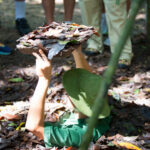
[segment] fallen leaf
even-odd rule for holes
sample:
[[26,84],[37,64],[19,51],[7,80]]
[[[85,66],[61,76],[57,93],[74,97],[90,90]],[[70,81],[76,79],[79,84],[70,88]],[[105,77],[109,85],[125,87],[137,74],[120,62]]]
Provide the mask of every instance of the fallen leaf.
[[135,145],[128,142],[112,142],[117,146],[118,146],[131,150],[142,150],[140,148]]
[[142,81],[141,76],[138,74],[137,74],[133,77],[133,81],[136,83],[141,83]]
[[74,23],[73,23],[70,25],[77,26],[81,26],[81,25]]
[[[45,147],[41,145],[37,144],[35,149],[32,150],[45,150]],[[57,150],[56,148],[55,150]]]
[[25,127],[20,127],[22,128],[19,130],[24,131],[27,129]]
[[102,66],[98,68],[97,71],[102,72],[104,72],[107,68],[107,66]]
[[0,138],[0,150],[2,150],[7,147],[11,145],[11,140],[10,139],[6,139]]
[[16,120],[20,120],[21,118],[21,116],[17,115],[13,115],[6,113],[7,114],[3,114],[3,117],[9,120],[10,121]]
[[92,150],[100,150],[101,149],[101,145],[98,144],[94,144],[92,148]]
[[10,102],[4,102],[5,105],[12,105],[14,103]]
[[147,93],[150,93],[150,88],[144,88],[143,91]]
[[23,139],[24,142],[28,141],[30,139],[28,137],[24,136]]
[[23,82],[25,81],[21,78],[12,78],[7,81],[11,82]]
[[54,44],[53,44],[51,49],[48,53],[48,57],[50,60],[62,50],[64,49],[65,45],[59,44],[60,43],[56,43]]
[[74,63],[70,60],[68,60],[67,62],[68,64],[72,64]]
[[110,147],[112,147],[116,145],[112,142],[109,142],[107,145]]
[[130,94],[132,92],[128,91],[125,91],[124,94]]
[[69,41],[63,41],[59,40],[58,43],[62,45],[66,45]]
[[122,76],[116,80],[121,81],[128,81],[130,79],[128,77]]
[[77,150],[77,148],[75,148],[71,146],[71,147],[66,148],[65,150]]
[[15,131],[10,131],[7,136],[7,137],[11,137],[15,135],[18,135],[18,131],[14,130]]
[[58,121],[58,117],[54,114],[52,114],[51,116],[50,114],[49,121],[52,122],[57,122]]
[[100,37],[100,34],[99,33],[95,31],[94,33],[96,36]]
[[8,126],[17,126],[17,123],[16,125],[13,121],[12,123],[9,123]]
[[29,140],[33,143],[40,144],[40,141],[33,139]]
[[134,89],[134,94],[139,94],[140,93],[140,89]]
[[109,95],[113,97],[115,100],[119,101],[120,99],[120,95],[119,94],[114,92],[115,91],[109,91]]
[[65,65],[61,67],[65,70],[63,71],[67,71],[71,69],[71,67],[66,65]]
[[4,116],[0,116],[0,121],[4,119]]
[[15,129],[18,130],[25,124],[25,123],[26,122],[21,122],[17,128]]

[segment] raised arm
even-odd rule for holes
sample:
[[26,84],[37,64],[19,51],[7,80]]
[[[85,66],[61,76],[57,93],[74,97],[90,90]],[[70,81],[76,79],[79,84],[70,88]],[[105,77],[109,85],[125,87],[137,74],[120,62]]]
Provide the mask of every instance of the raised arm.
[[47,92],[50,81],[51,75],[51,63],[47,58],[43,52],[42,50],[39,50],[40,55],[36,53],[33,53],[33,54],[36,58],[36,71],[39,78],[38,81],[33,97],[31,99],[30,107],[27,118],[26,125],[26,129],[32,132],[37,136],[42,139],[44,139],[44,111],[45,99]]
[[83,54],[82,53],[81,49],[81,45],[77,47],[72,53],[76,64],[76,68],[82,68],[91,72],[92,72],[92,68],[90,67]]

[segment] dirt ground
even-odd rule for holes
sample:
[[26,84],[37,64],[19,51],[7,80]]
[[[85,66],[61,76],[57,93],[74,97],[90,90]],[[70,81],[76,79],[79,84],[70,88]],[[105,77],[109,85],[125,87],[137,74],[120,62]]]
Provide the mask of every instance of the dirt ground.
[[[110,129],[105,136],[102,136],[98,141],[96,145],[98,149],[112,150],[123,149],[130,149],[128,148],[124,148],[115,143],[124,142],[132,143],[143,150],[147,150],[150,149],[150,79],[150,48],[146,45],[145,14],[145,9],[142,7],[136,19],[132,34],[132,40],[134,56],[133,59],[132,64],[129,69],[117,69],[113,82],[109,90],[109,95],[112,97],[109,99],[112,109],[112,121]],[[38,139],[29,132],[23,130],[24,124],[29,106],[29,100],[34,90],[37,79],[34,66],[35,60],[32,56],[22,54],[15,49],[16,40],[20,37],[15,28],[15,19],[14,0],[0,0],[0,42],[4,43],[13,49],[13,53],[8,56],[4,56],[0,55],[0,113],[1,115],[6,113],[19,114],[22,118],[16,121],[8,120],[2,120],[0,123],[0,149],[10,150],[15,149],[21,150],[28,149],[35,149],[44,150],[45,148],[43,142]],[[49,107],[50,99],[54,99],[51,102],[61,104],[57,102],[65,101],[65,93],[62,86],[61,81],[62,74],[67,70],[74,67],[74,62],[71,56],[63,59],[57,58],[53,60],[53,75],[47,99],[47,107],[46,112],[49,111]],[[26,9],[27,19],[32,29],[33,29],[44,24],[44,12],[41,5],[40,0],[28,0]],[[89,64],[96,70],[97,74],[102,75],[107,66],[110,56],[111,56],[109,47],[105,47],[104,53],[93,57],[87,57]],[[62,1],[57,0],[56,3],[55,15],[56,21],[63,21],[63,5]],[[77,2],[75,9],[73,21],[77,23],[81,24],[80,10]],[[58,110],[61,111],[64,106],[55,107],[56,112],[52,112],[50,115],[47,113],[47,118],[51,117],[54,113],[58,114]],[[24,80],[21,82],[10,82],[10,79],[18,77]],[[15,129],[21,125],[18,131]]]

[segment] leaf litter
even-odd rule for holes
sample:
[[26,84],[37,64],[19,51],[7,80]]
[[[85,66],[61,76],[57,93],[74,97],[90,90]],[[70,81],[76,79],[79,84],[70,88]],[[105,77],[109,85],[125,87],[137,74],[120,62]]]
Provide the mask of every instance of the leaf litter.
[[[90,149],[105,149],[103,150],[131,149],[130,146],[142,149],[149,149],[150,133],[150,111],[149,98],[147,94],[149,92],[148,87],[149,89],[150,72],[142,73],[140,75],[142,82],[139,83],[135,78],[134,72],[137,72],[139,68],[138,68],[131,74],[130,70],[123,73],[123,79],[122,74],[119,69],[116,73],[117,78],[113,82],[111,86],[109,95],[114,96],[109,98],[109,101],[112,107],[112,119],[111,127],[107,134],[99,139],[96,144],[92,143],[90,145]],[[45,149],[43,141],[36,138],[33,134],[29,132],[24,130],[24,124],[26,120],[26,116],[29,108],[30,103],[29,102],[34,90],[34,86],[30,86],[25,90],[30,91],[30,94],[26,94],[21,102],[17,97],[14,101],[13,97],[8,101],[1,99],[0,115],[2,118],[0,124],[1,131],[0,134],[2,149],[8,148],[15,149]],[[46,120],[54,122],[58,121],[60,116],[64,113],[69,109],[66,104],[67,100],[66,92],[64,90],[61,81],[62,76],[65,71],[63,66],[59,67],[54,66],[54,68],[52,71],[52,83],[49,88],[46,103],[45,113],[46,115]],[[35,74],[29,75],[26,73],[22,73],[17,71],[16,75],[12,68],[6,79],[11,77],[13,71],[13,77],[18,76],[25,80],[22,85],[27,86],[26,83],[30,85],[35,84],[37,80]],[[13,88],[23,83],[20,82],[12,83],[7,81],[7,91],[4,95],[11,95],[10,91],[12,90],[10,84]],[[97,69],[97,74],[102,74],[101,69],[99,72],[99,62],[95,63],[95,58],[93,56],[92,58],[88,58],[90,62],[94,61],[93,66]],[[16,116],[21,116],[19,120],[14,118],[10,120],[2,114],[10,114]],[[17,88],[14,88],[13,93],[18,92]],[[64,66],[68,66],[67,60]],[[16,144],[14,146],[14,139]],[[100,56],[96,58],[98,60]],[[4,96],[0,98],[6,98]],[[57,148],[51,148],[54,149],[59,149]],[[6,90],[4,87],[3,90]],[[114,99],[117,98],[117,101]],[[118,98],[117,93],[119,96]],[[73,64],[74,67],[74,61]]]
[[[145,48],[145,46],[143,51],[143,45],[145,45],[145,35],[142,35],[142,41],[140,35],[135,37],[133,41],[137,43],[133,45],[134,54],[135,55],[130,68],[126,70],[117,69],[113,82],[110,88],[110,96],[116,95],[113,98],[109,96],[109,102],[111,106],[112,112],[112,122],[109,130],[106,135],[99,138],[96,144],[91,143],[89,149],[94,150],[117,150],[132,149],[126,146],[135,146],[142,150],[146,150],[150,149],[150,97],[149,93],[150,83],[150,69],[149,64],[150,60],[148,56],[150,55],[149,49]],[[0,149],[9,149],[22,150],[26,149],[45,150],[44,143],[40,140],[36,138],[33,134],[29,132],[24,130],[24,124],[21,123],[26,121],[26,117],[29,107],[29,102],[34,90],[37,80],[34,67],[25,68],[17,69],[18,67],[7,66],[1,71],[2,75],[0,75],[0,114],[8,113],[9,114],[18,115],[22,116],[20,120],[12,120],[10,121],[3,117],[1,118],[0,125]],[[49,88],[49,92],[47,96],[46,105],[47,105],[46,112],[46,119],[53,121],[57,121],[60,115],[67,110],[65,103],[67,102],[66,94],[62,86],[61,82],[61,78],[64,72],[68,69],[74,67],[74,62],[71,56],[68,58],[62,59],[62,61],[59,59],[54,60],[53,71],[53,75],[51,84]],[[111,54],[110,53],[109,48],[105,47],[104,53],[94,57],[87,57],[90,64],[94,68],[96,73],[102,75],[107,68],[107,64]],[[12,78],[22,78],[25,82],[19,82],[11,83],[7,81]],[[58,104],[53,109],[51,107],[53,103]],[[120,145],[118,144],[124,142],[125,146]],[[57,148],[54,147],[50,149],[56,150]],[[17,126],[21,129],[16,130]],[[10,56],[12,60],[14,56]],[[63,67],[59,67],[61,63]],[[65,41],[63,44],[67,44]]]

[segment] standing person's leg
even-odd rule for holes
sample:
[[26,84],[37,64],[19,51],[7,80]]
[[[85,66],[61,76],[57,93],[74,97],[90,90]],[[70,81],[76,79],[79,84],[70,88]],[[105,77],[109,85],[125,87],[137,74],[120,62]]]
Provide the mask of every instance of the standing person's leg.
[[128,12],[130,8],[131,2],[130,0],[127,0],[127,12]]
[[103,35],[104,39],[104,45],[109,46],[110,46],[110,41],[108,37],[108,29],[106,19],[105,11],[104,2],[102,4],[102,11],[101,24],[101,31],[104,36]]
[[25,0],[15,0],[15,4],[16,16],[16,27],[20,35],[22,35],[26,34],[31,31],[31,30],[27,22],[26,17],[26,7]]
[[45,12],[46,22],[48,24],[52,23],[54,20],[54,16],[55,4],[55,0],[42,0],[42,4]]
[[64,21],[72,21],[73,13],[74,12],[75,0],[64,0]]
[[103,35],[108,34],[108,30],[106,20],[105,12],[104,3],[102,3],[102,11],[101,24],[101,28],[102,34],[105,34]]
[[81,13],[83,24],[90,26],[96,27],[95,28],[98,32],[100,35],[100,37],[98,37],[95,35],[93,35],[91,39],[88,40],[88,44],[87,49],[89,51],[98,52],[96,51],[101,52],[103,51],[103,47],[102,36],[100,27],[101,19],[101,12],[102,0],[80,0],[79,2],[81,10]]
[[[115,51],[115,46],[118,41],[120,37],[120,33],[121,33],[123,28],[125,24],[125,22],[127,18],[127,5],[126,0],[120,0],[120,3],[118,4],[117,5],[116,0],[104,0],[105,7],[106,13],[106,17],[109,31],[109,35],[111,47],[111,52],[114,53]],[[126,43],[122,52],[122,54],[120,58],[120,62],[122,61],[124,64],[129,65],[130,65],[132,57],[133,57],[132,48],[130,37],[129,37]]]

